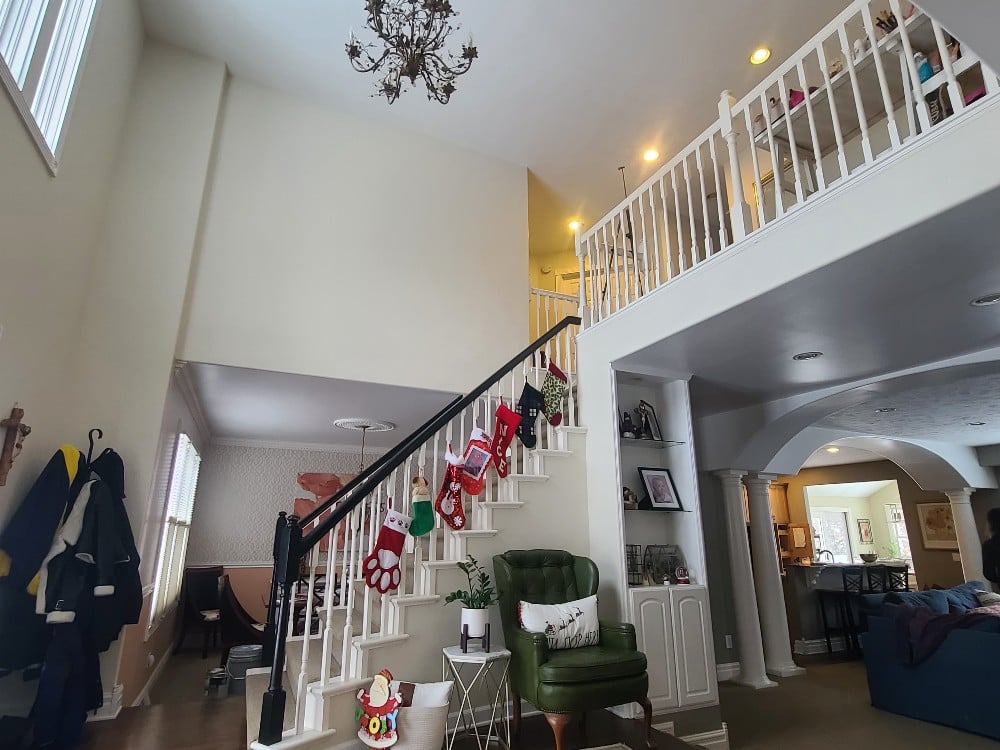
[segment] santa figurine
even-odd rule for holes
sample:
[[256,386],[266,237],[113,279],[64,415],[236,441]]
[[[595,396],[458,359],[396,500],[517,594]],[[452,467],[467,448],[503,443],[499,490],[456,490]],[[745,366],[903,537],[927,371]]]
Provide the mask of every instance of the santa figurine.
[[374,678],[368,691],[360,690],[357,697],[360,703],[357,713],[360,723],[358,737],[366,746],[374,748],[387,748],[397,743],[398,737],[396,726],[399,707],[402,701],[400,694],[391,692],[392,674],[387,670],[382,670]]

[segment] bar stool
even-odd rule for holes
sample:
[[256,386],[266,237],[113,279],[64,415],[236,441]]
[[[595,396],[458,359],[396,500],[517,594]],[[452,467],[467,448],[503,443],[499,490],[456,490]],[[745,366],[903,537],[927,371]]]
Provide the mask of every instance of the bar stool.
[[886,582],[886,591],[909,591],[909,568],[907,564],[900,566],[885,566],[887,575]]
[[873,564],[864,566],[865,575],[867,582],[867,593],[882,593],[888,591],[887,566],[880,564]]
[[[860,566],[847,566],[841,569],[842,589],[817,589],[820,606],[820,611],[828,653],[833,655],[832,640],[831,636],[839,635],[844,638],[846,648],[856,654],[860,651],[857,627],[853,613],[854,601],[864,591],[864,569]],[[830,621],[828,607],[831,602],[834,606],[834,613],[838,619],[832,625]]]

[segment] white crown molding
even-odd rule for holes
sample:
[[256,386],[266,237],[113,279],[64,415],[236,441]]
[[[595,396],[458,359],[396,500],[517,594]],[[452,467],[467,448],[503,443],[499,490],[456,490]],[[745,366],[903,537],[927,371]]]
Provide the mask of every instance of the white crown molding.
[[[213,437],[210,442],[211,445],[262,449],[272,449],[296,451],[308,451],[324,453],[333,453],[353,455],[360,455],[360,449],[359,445],[301,443],[290,441],[256,440],[237,438]],[[377,448],[379,449],[366,448],[366,457],[371,456],[379,457],[387,453],[389,449]]]
[[200,397],[195,386],[190,377],[190,369],[185,361],[177,360],[175,364],[175,374],[179,392],[190,412],[200,434],[205,441],[211,443],[213,435],[209,421],[204,411]]

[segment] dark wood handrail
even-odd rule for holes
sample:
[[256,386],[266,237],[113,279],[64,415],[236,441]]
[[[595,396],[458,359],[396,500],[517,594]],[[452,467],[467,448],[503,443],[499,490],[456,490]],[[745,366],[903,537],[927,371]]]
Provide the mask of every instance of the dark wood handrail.
[[303,535],[298,551],[301,556],[314,546],[369,495],[372,491],[428,439],[486,392],[521,362],[571,325],[580,325],[581,317],[568,315],[551,329],[504,364],[485,380],[463,397],[458,398],[418,428],[381,459],[360,474],[337,493],[315,509],[300,522],[303,528],[350,493],[352,497],[338,507],[307,534]]

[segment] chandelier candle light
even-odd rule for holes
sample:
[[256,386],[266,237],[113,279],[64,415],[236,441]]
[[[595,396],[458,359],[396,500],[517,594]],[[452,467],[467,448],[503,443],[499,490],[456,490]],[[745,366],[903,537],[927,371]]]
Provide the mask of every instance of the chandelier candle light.
[[385,97],[391,105],[405,89],[403,79],[408,79],[411,85],[422,79],[429,99],[446,104],[456,89],[454,79],[468,71],[478,52],[470,37],[458,56],[445,48],[448,35],[459,28],[451,20],[458,15],[449,0],[366,0],[367,25],[377,36],[384,48],[380,51],[376,42],[362,44],[352,31],[345,50],[352,65],[357,71],[385,73],[380,82],[376,84],[377,94]]

